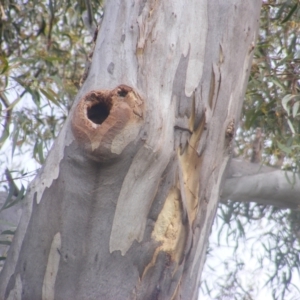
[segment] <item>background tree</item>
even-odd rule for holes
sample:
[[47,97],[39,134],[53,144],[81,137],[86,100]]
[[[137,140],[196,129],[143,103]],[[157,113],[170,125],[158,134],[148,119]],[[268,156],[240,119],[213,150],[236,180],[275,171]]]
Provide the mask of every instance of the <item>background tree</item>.
[[[85,7],[84,3],[68,4],[58,12],[59,5],[51,2],[49,8],[52,13],[50,17],[43,17],[38,26],[31,26],[33,22],[23,22],[30,16],[32,21],[38,21],[34,14],[41,11],[45,13],[45,8],[42,4],[38,11],[37,5],[22,7],[22,4],[2,7],[2,31],[3,35],[2,46],[3,78],[5,82],[2,93],[3,105],[10,108],[2,111],[6,116],[6,125],[13,119],[16,126],[5,125],[2,137],[2,142],[7,136],[10,128],[14,158],[27,142],[33,146],[34,156],[39,162],[43,161],[45,146],[49,147],[53,138],[58,132],[69,106],[70,100],[74,97],[74,93],[69,94],[61,90],[61,77],[65,88],[69,86],[78,87],[81,75],[77,67],[83,68],[88,51],[84,55],[75,57],[80,52],[72,50],[79,46],[81,51],[85,51],[84,42],[79,38],[87,36],[79,17]],[[290,37],[297,32],[296,20],[298,7],[296,2],[277,3],[272,1],[263,3],[262,27],[260,38],[259,47],[256,51],[256,58],[246,99],[241,130],[238,135],[236,152],[240,155],[249,156],[248,150],[255,149],[250,141],[252,133],[259,126],[262,130],[268,143],[263,146],[262,157],[269,163],[278,158],[291,165],[293,170],[297,171],[296,165],[297,143],[298,134],[294,124],[297,124],[297,98],[293,90],[297,85],[297,72],[293,69],[288,69],[288,63],[294,63],[297,50],[296,37],[293,42]],[[290,249],[294,254],[279,257],[271,284],[273,283],[274,297],[278,297],[290,282],[282,277],[284,267],[293,265],[297,268],[296,256],[298,244],[294,234],[297,221],[297,213],[254,205],[237,203],[228,203],[226,208],[220,208],[220,213],[225,222],[225,228],[230,220],[231,228],[227,235],[238,235],[242,237],[248,232],[243,227],[254,219],[266,217],[289,225],[280,228],[278,235],[270,234],[270,239],[277,240],[277,247],[269,249],[271,262],[280,251],[280,239],[290,239],[294,245]],[[40,48],[48,50],[39,59],[43,68],[38,68],[39,84],[35,80],[32,72],[38,63],[39,48],[31,44],[33,28],[40,28],[36,32],[37,40],[41,40]],[[23,71],[19,64],[13,64],[19,60],[16,49],[21,49],[28,69]],[[234,279],[232,289],[237,295],[250,294],[243,291],[243,286],[237,291],[240,284],[235,277],[230,277]],[[26,98],[26,93],[32,94],[35,105],[30,108],[20,109],[20,104],[29,102],[31,98]],[[19,91],[20,99],[14,96],[19,101],[15,106],[8,103],[8,99],[15,95],[13,91]],[[278,81],[278,71],[283,77],[285,68],[289,71],[286,82]],[[28,41],[28,47],[17,43],[25,34],[29,37],[22,42]],[[276,58],[274,54],[282,53],[281,61]],[[13,21],[16,13],[20,19],[19,23]],[[280,278],[281,286],[273,281]],[[50,69],[55,70],[52,79],[51,75]],[[59,21],[60,16],[64,17],[64,22]],[[294,163],[286,158],[295,158]],[[232,225],[235,219],[237,226]],[[15,36],[7,34],[15,32]],[[99,21],[99,15],[94,17]],[[73,37],[71,31],[76,31]],[[67,59],[71,53],[72,59]],[[14,177],[21,176],[13,173]],[[282,101],[285,95],[289,96]],[[272,76],[271,80],[265,79]],[[220,292],[224,294],[224,288]],[[288,244],[283,241],[282,245]],[[54,41],[65,41],[60,43]],[[69,40],[73,42],[68,44]]]

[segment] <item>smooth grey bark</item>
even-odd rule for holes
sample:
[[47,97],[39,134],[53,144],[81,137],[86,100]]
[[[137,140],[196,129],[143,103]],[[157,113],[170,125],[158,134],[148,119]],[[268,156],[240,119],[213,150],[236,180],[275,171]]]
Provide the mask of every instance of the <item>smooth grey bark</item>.
[[[70,114],[41,171],[27,192],[26,205],[5,265],[0,275],[0,299],[196,299],[209,236],[218,201],[223,175],[230,157],[235,124],[239,117],[248,77],[258,26],[261,0],[235,0],[218,2],[206,0],[171,1],[108,1],[104,17],[98,36],[90,72],[72,107]],[[97,109],[89,114],[97,101]]]

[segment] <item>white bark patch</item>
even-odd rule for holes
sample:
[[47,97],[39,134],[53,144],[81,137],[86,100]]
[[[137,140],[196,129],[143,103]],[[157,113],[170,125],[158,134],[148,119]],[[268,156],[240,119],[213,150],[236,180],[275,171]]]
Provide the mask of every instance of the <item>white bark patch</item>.
[[[91,83],[90,89],[100,89],[102,88],[109,89],[113,88],[121,83],[134,87],[136,86],[137,78],[137,61],[134,49],[136,45],[136,41],[138,33],[136,15],[136,11],[139,7],[138,3],[132,3],[132,5],[126,5],[124,0],[119,2],[105,5],[105,15],[99,31],[95,49],[94,52],[91,68],[87,82]],[[122,6],[120,14],[116,13],[120,7]],[[114,66],[113,73],[111,68],[112,64]]]
[[59,165],[64,155],[64,150],[65,146],[71,145],[72,139],[67,131],[68,122],[63,127],[49,154],[42,170],[40,174],[36,177],[31,186],[32,191],[33,195],[36,191],[37,194],[36,199],[38,205],[41,200],[43,193],[45,189],[50,187],[53,181],[58,178],[59,172]]
[[22,292],[22,283],[21,278],[19,273],[16,277],[16,279],[14,289],[11,290],[7,299],[8,300],[21,300]]
[[[243,101],[239,101],[239,105],[236,105],[236,98],[240,99],[244,97],[245,93],[245,89],[246,87],[245,82],[249,75],[249,68],[251,68],[251,64],[253,51],[256,39],[256,32],[253,33],[252,42],[250,43],[250,47],[246,56],[245,57],[241,74],[237,82],[232,85],[232,92],[230,96],[230,100],[228,106],[227,116],[233,116],[237,114],[241,109],[241,104],[242,106]],[[244,89],[239,88],[244,85]]]
[[152,33],[153,28],[155,24],[157,21],[157,14],[153,14],[158,5],[158,2],[151,0],[153,1],[147,1],[143,10],[139,17],[138,16],[137,20],[139,27],[139,37],[137,45],[137,48],[139,52],[143,52],[143,50],[145,46],[148,39]]
[[58,231],[54,237],[51,246],[48,258],[48,261],[44,278],[42,290],[42,300],[54,300],[55,288],[55,283],[59,265],[60,259],[60,255],[59,251],[61,247],[61,235]]
[[[202,76],[203,71],[205,47],[206,43],[206,37],[208,29],[207,3],[206,0],[201,0],[203,1],[198,1],[196,6],[191,12],[194,16],[191,16],[191,19],[194,20],[198,19],[201,24],[197,31],[192,29],[196,25],[192,22],[188,22],[190,28],[186,30],[190,34],[181,33],[180,37],[188,36],[190,40],[186,41],[186,42],[190,48],[190,57],[187,70],[185,85],[185,93],[187,97],[190,97],[199,84]],[[187,47],[187,44],[184,46]]]
[[124,127],[120,133],[121,134],[116,135],[116,136],[113,140],[111,146],[111,152],[117,154],[121,154],[124,149],[131,141],[135,140],[138,134],[140,129],[136,124],[130,123]]
[[125,178],[119,195],[110,238],[110,252],[120,249],[123,256],[127,252],[134,240],[141,242],[143,238],[148,213],[157,190],[161,175],[163,172],[168,162],[168,156],[159,151],[155,152],[151,149],[144,147],[139,150],[139,151],[135,157],[129,170]]

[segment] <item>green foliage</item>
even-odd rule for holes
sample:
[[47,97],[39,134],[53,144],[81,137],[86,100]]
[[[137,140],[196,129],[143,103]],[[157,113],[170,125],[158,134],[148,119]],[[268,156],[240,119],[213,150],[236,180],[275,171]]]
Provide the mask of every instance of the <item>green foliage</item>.
[[[284,158],[284,168],[299,172],[300,163],[300,153],[299,149],[300,141],[300,98],[299,91],[300,61],[299,34],[300,24],[299,20],[300,16],[300,7],[298,1],[280,1],[264,1],[262,8],[261,22],[258,41],[255,51],[253,65],[243,110],[242,126],[244,131],[252,130],[258,127],[262,128],[264,133],[269,142],[264,148],[264,153],[265,161],[269,163],[279,161],[278,165],[281,166],[283,156]],[[241,143],[245,143],[244,139]]]
[[[0,150],[6,140],[11,146],[11,156],[15,157],[25,151],[32,151],[31,156],[35,158],[38,163],[42,164],[47,153],[59,131],[65,119],[73,99],[77,92],[89,53],[92,47],[92,39],[82,21],[82,14],[86,9],[84,0],[78,1],[71,1],[51,0],[47,2],[43,1],[19,1],[3,0],[0,5],[0,110],[1,116],[0,139]],[[96,12],[95,19],[99,21],[100,17],[100,2],[92,0]]]

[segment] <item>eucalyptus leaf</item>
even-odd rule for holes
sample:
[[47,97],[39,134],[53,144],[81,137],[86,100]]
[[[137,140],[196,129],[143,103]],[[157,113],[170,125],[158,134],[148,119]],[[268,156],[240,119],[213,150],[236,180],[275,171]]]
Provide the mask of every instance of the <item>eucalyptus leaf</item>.
[[299,111],[300,102],[299,100],[295,102],[293,106],[292,115],[294,119],[297,115]]

